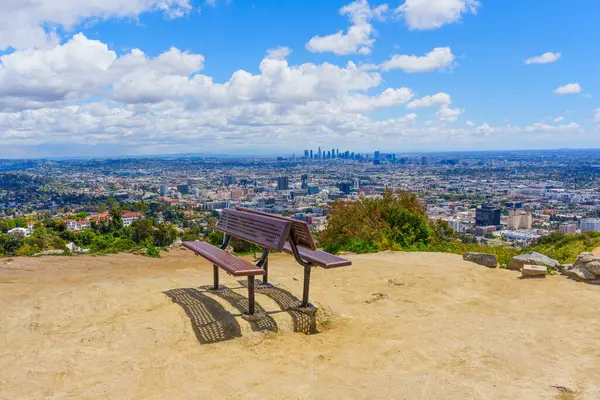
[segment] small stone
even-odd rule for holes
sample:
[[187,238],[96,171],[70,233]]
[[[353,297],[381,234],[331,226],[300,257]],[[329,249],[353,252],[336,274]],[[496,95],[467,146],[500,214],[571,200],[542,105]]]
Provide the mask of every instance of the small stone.
[[547,267],[543,266],[533,265],[524,265],[522,269],[521,268],[522,276],[527,277],[542,276],[546,276],[547,274]]
[[463,258],[464,260],[473,262],[487,267],[494,268],[497,266],[497,259],[494,254],[482,253],[472,252],[464,253]]

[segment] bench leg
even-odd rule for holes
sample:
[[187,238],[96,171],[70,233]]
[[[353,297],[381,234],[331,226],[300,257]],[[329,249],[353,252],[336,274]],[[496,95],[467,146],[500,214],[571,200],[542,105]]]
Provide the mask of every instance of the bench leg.
[[254,276],[248,276],[248,292],[249,310],[249,314],[252,315],[255,313],[255,290],[254,285],[255,281]]
[[263,264],[264,274],[262,280],[263,284],[268,284],[268,257],[265,261],[264,266]]
[[215,265],[213,265],[214,286],[214,290],[218,290],[219,288],[219,268]]
[[308,307],[309,305],[309,290],[310,282],[311,266],[305,266],[304,269],[304,278],[303,295],[302,304],[301,302],[301,307]]

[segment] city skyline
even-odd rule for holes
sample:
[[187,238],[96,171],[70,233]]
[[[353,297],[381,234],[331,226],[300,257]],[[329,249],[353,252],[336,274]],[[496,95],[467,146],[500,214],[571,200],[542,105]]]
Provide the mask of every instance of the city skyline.
[[523,150],[600,147],[600,104],[595,98],[600,88],[595,59],[589,55],[596,49],[600,33],[592,29],[600,4],[547,1],[543,9],[516,1],[437,0],[300,2],[159,0],[123,1],[76,0],[67,7],[47,7],[42,3],[0,4],[0,158],[99,157],[199,153],[254,155],[298,154],[309,143],[318,143],[325,148],[340,147],[392,153],[413,152]]

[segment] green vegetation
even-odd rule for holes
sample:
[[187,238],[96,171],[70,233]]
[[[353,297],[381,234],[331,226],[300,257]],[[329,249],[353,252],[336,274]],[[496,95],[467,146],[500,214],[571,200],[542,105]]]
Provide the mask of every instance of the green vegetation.
[[571,263],[575,260],[579,253],[592,251],[595,248],[600,246],[600,232],[586,232],[582,234],[563,234],[555,232],[548,236],[544,236],[538,241],[537,245],[531,247],[526,250],[531,251],[536,251],[555,259],[562,263]]
[[177,231],[173,225],[159,223],[153,218],[142,218],[135,221],[128,228],[123,226],[121,209],[118,204],[113,202],[109,213],[110,217],[97,222],[92,222],[90,229],[75,232],[67,230],[65,221],[58,219],[53,219],[48,216],[41,220],[35,222],[32,235],[25,237],[21,234],[8,234],[7,232],[15,227],[27,227],[27,220],[20,218],[0,220],[0,256],[30,256],[48,250],[63,250],[65,254],[69,254],[66,244],[72,242],[79,247],[89,249],[92,254],[105,254],[132,251],[143,248],[147,248],[146,255],[154,257],[159,255],[159,249],[172,244],[177,237]]
[[462,254],[469,251],[490,253],[496,255],[500,265],[505,266],[513,256],[526,252],[535,251],[555,259],[562,263],[573,262],[579,253],[592,250],[600,245],[600,232],[588,232],[578,235],[567,235],[556,233],[540,238],[537,244],[523,249],[507,246],[494,246],[478,244],[456,234],[442,221],[429,221],[425,216],[424,209],[413,194],[386,190],[380,199],[363,198],[356,202],[335,202],[329,210],[327,228],[319,237],[319,243],[326,251],[337,253],[344,251],[359,253],[368,253],[389,250],[444,252]]
[[485,252],[495,254],[501,264],[506,265],[511,258],[518,253],[517,249],[507,246],[488,246],[461,240],[444,221],[430,221],[426,218],[424,209],[415,195],[400,191],[394,192],[386,190],[380,199],[361,198],[358,202],[346,202],[336,201],[328,211],[328,227],[319,237],[319,243],[326,251],[336,253],[347,251],[359,253],[368,253],[387,250],[445,252],[460,254],[469,251]]

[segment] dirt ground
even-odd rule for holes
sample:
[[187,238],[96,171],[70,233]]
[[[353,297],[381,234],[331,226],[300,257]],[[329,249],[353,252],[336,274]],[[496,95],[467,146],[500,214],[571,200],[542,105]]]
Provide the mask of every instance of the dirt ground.
[[600,287],[573,281],[561,276],[523,280],[516,272],[490,269],[463,261],[459,255],[424,253],[386,253],[350,256],[354,266],[332,270],[314,269],[312,277],[311,300],[321,308],[315,318],[287,309],[302,293],[302,270],[289,255],[274,255],[270,261],[273,289],[259,289],[257,303],[269,316],[252,324],[240,317],[247,304],[244,282],[222,274],[221,283],[230,288],[217,294],[202,288],[212,282],[212,266],[185,250],[173,250],[158,260],[132,255],[0,259],[0,399],[78,398],[147,399],[497,399],[600,399],[600,327],[598,315]]

